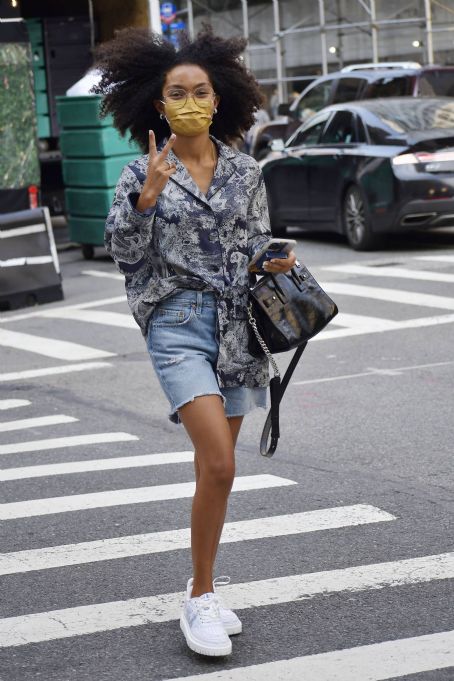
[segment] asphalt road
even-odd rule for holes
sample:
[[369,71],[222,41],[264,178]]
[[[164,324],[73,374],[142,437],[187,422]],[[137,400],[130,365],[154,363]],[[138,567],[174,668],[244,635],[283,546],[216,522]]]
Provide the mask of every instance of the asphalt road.
[[[296,230],[298,255],[337,302],[341,313],[327,330],[309,344],[281,406],[281,440],[275,456],[268,461],[258,454],[258,443],[266,412],[260,409],[246,416],[237,447],[237,477],[217,562],[217,574],[230,574],[231,584],[220,591],[243,619],[244,633],[233,638],[233,654],[227,659],[209,660],[188,652],[178,626],[179,605],[190,570],[188,532],[193,477],[191,444],[182,427],[167,421],[168,408],[146,353],[144,341],[126,306],[123,284],[110,260],[99,251],[94,261],[83,261],[78,250],[60,252],[66,300],[55,304],[3,314],[0,319],[0,458],[2,463],[0,681],[151,681],[175,678],[318,681],[372,681],[376,679],[454,680],[453,425],[454,231],[392,239],[385,251],[355,254],[337,237],[306,237]],[[279,356],[283,370],[290,356]]]

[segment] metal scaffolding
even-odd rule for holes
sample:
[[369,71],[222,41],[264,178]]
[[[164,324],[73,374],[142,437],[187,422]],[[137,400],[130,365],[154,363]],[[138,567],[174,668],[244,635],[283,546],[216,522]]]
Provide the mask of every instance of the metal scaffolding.
[[[250,66],[254,55],[260,50],[271,51],[274,56],[274,66],[275,78],[257,78],[264,84],[275,83],[280,103],[287,99],[287,83],[306,79],[298,76],[287,76],[284,60],[285,47],[284,42],[287,36],[296,35],[319,35],[320,52],[319,59],[322,74],[328,74],[328,36],[344,32],[359,31],[370,35],[370,61],[375,63],[380,61],[379,36],[386,29],[416,27],[425,32],[424,59],[427,64],[434,64],[434,35],[446,31],[454,31],[454,6],[450,8],[440,0],[412,0],[396,9],[395,3],[393,13],[385,18],[377,18],[376,0],[350,0],[356,7],[360,6],[365,13],[367,18],[361,21],[348,21],[343,18],[339,21],[327,21],[326,17],[328,0],[315,0],[312,4],[318,11],[318,20],[310,22],[306,16],[289,27],[282,29],[282,16],[284,3],[280,0],[264,0],[263,7],[268,6],[272,14],[272,34],[263,42],[251,42],[250,21],[251,6],[247,0],[238,0],[241,24],[228,18],[227,11],[221,12],[212,10],[205,0],[184,0],[185,6],[177,13],[186,15],[189,34],[194,35],[194,10],[207,14],[222,16],[233,33],[240,31],[249,42],[244,57],[246,64]],[[433,18],[433,6],[452,14],[452,23],[435,24]],[[398,19],[399,14],[409,9],[418,15]],[[303,10],[308,8],[305,3],[297,3]]]

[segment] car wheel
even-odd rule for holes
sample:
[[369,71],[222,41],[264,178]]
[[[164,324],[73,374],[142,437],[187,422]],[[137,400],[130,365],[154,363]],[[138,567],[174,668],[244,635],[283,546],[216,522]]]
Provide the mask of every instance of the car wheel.
[[94,257],[94,246],[90,244],[82,244],[82,252],[84,259],[88,260],[92,260]]
[[377,235],[372,232],[370,224],[369,210],[364,196],[359,187],[354,184],[347,189],[343,203],[343,228],[348,241],[351,247],[356,250],[367,250],[371,249],[377,245],[378,239]]

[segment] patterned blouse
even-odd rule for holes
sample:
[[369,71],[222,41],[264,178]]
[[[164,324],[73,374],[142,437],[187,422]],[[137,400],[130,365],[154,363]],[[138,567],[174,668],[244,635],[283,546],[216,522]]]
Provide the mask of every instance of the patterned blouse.
[[107,218],[105,229],[105,247],[124,276],[128,302],[133,315],[146,338],[148,324],[157,302],[169,297],[178,289],[206,289],[215,293],[219,326],[219,350],[216,371],[220,387],[263,387],[269,384],[268,359],[252,357],[247,350],[248,338],[247,302],[249,285],[256,278],[247,271],[248,262],[257,250],[271,237],[266,192],[261,169],[253,158],[211,137],[218,150],[218,161],[211,184],[206,195],[202,193],[184,166],[172,150],[167,157],[176,164],[176,170],[159,196],[156,205],[140,213],[135,207],[146,177],[148,155],[144,155],[125,166],[117,184],[115,197]]

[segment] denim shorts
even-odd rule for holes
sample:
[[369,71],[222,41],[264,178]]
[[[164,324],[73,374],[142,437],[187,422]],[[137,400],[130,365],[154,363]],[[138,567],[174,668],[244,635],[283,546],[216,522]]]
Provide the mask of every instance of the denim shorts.
[[217,394],[222,398],[226,416],[230,417],[244,415],[256,407],[267,408],[267,387],[250,388],[245,386],[229,387],[219,387],[216,371],[216,364],[219,348],[219,330],[215,295],[213,291],[183,289],[157,303],[149,322],[146,339],[148,352],[162,389],[170,404],[171,410],[168,417],[170,421],[177,424],[181,423],[178,413],[178,409],[198,396],[210,394]]

